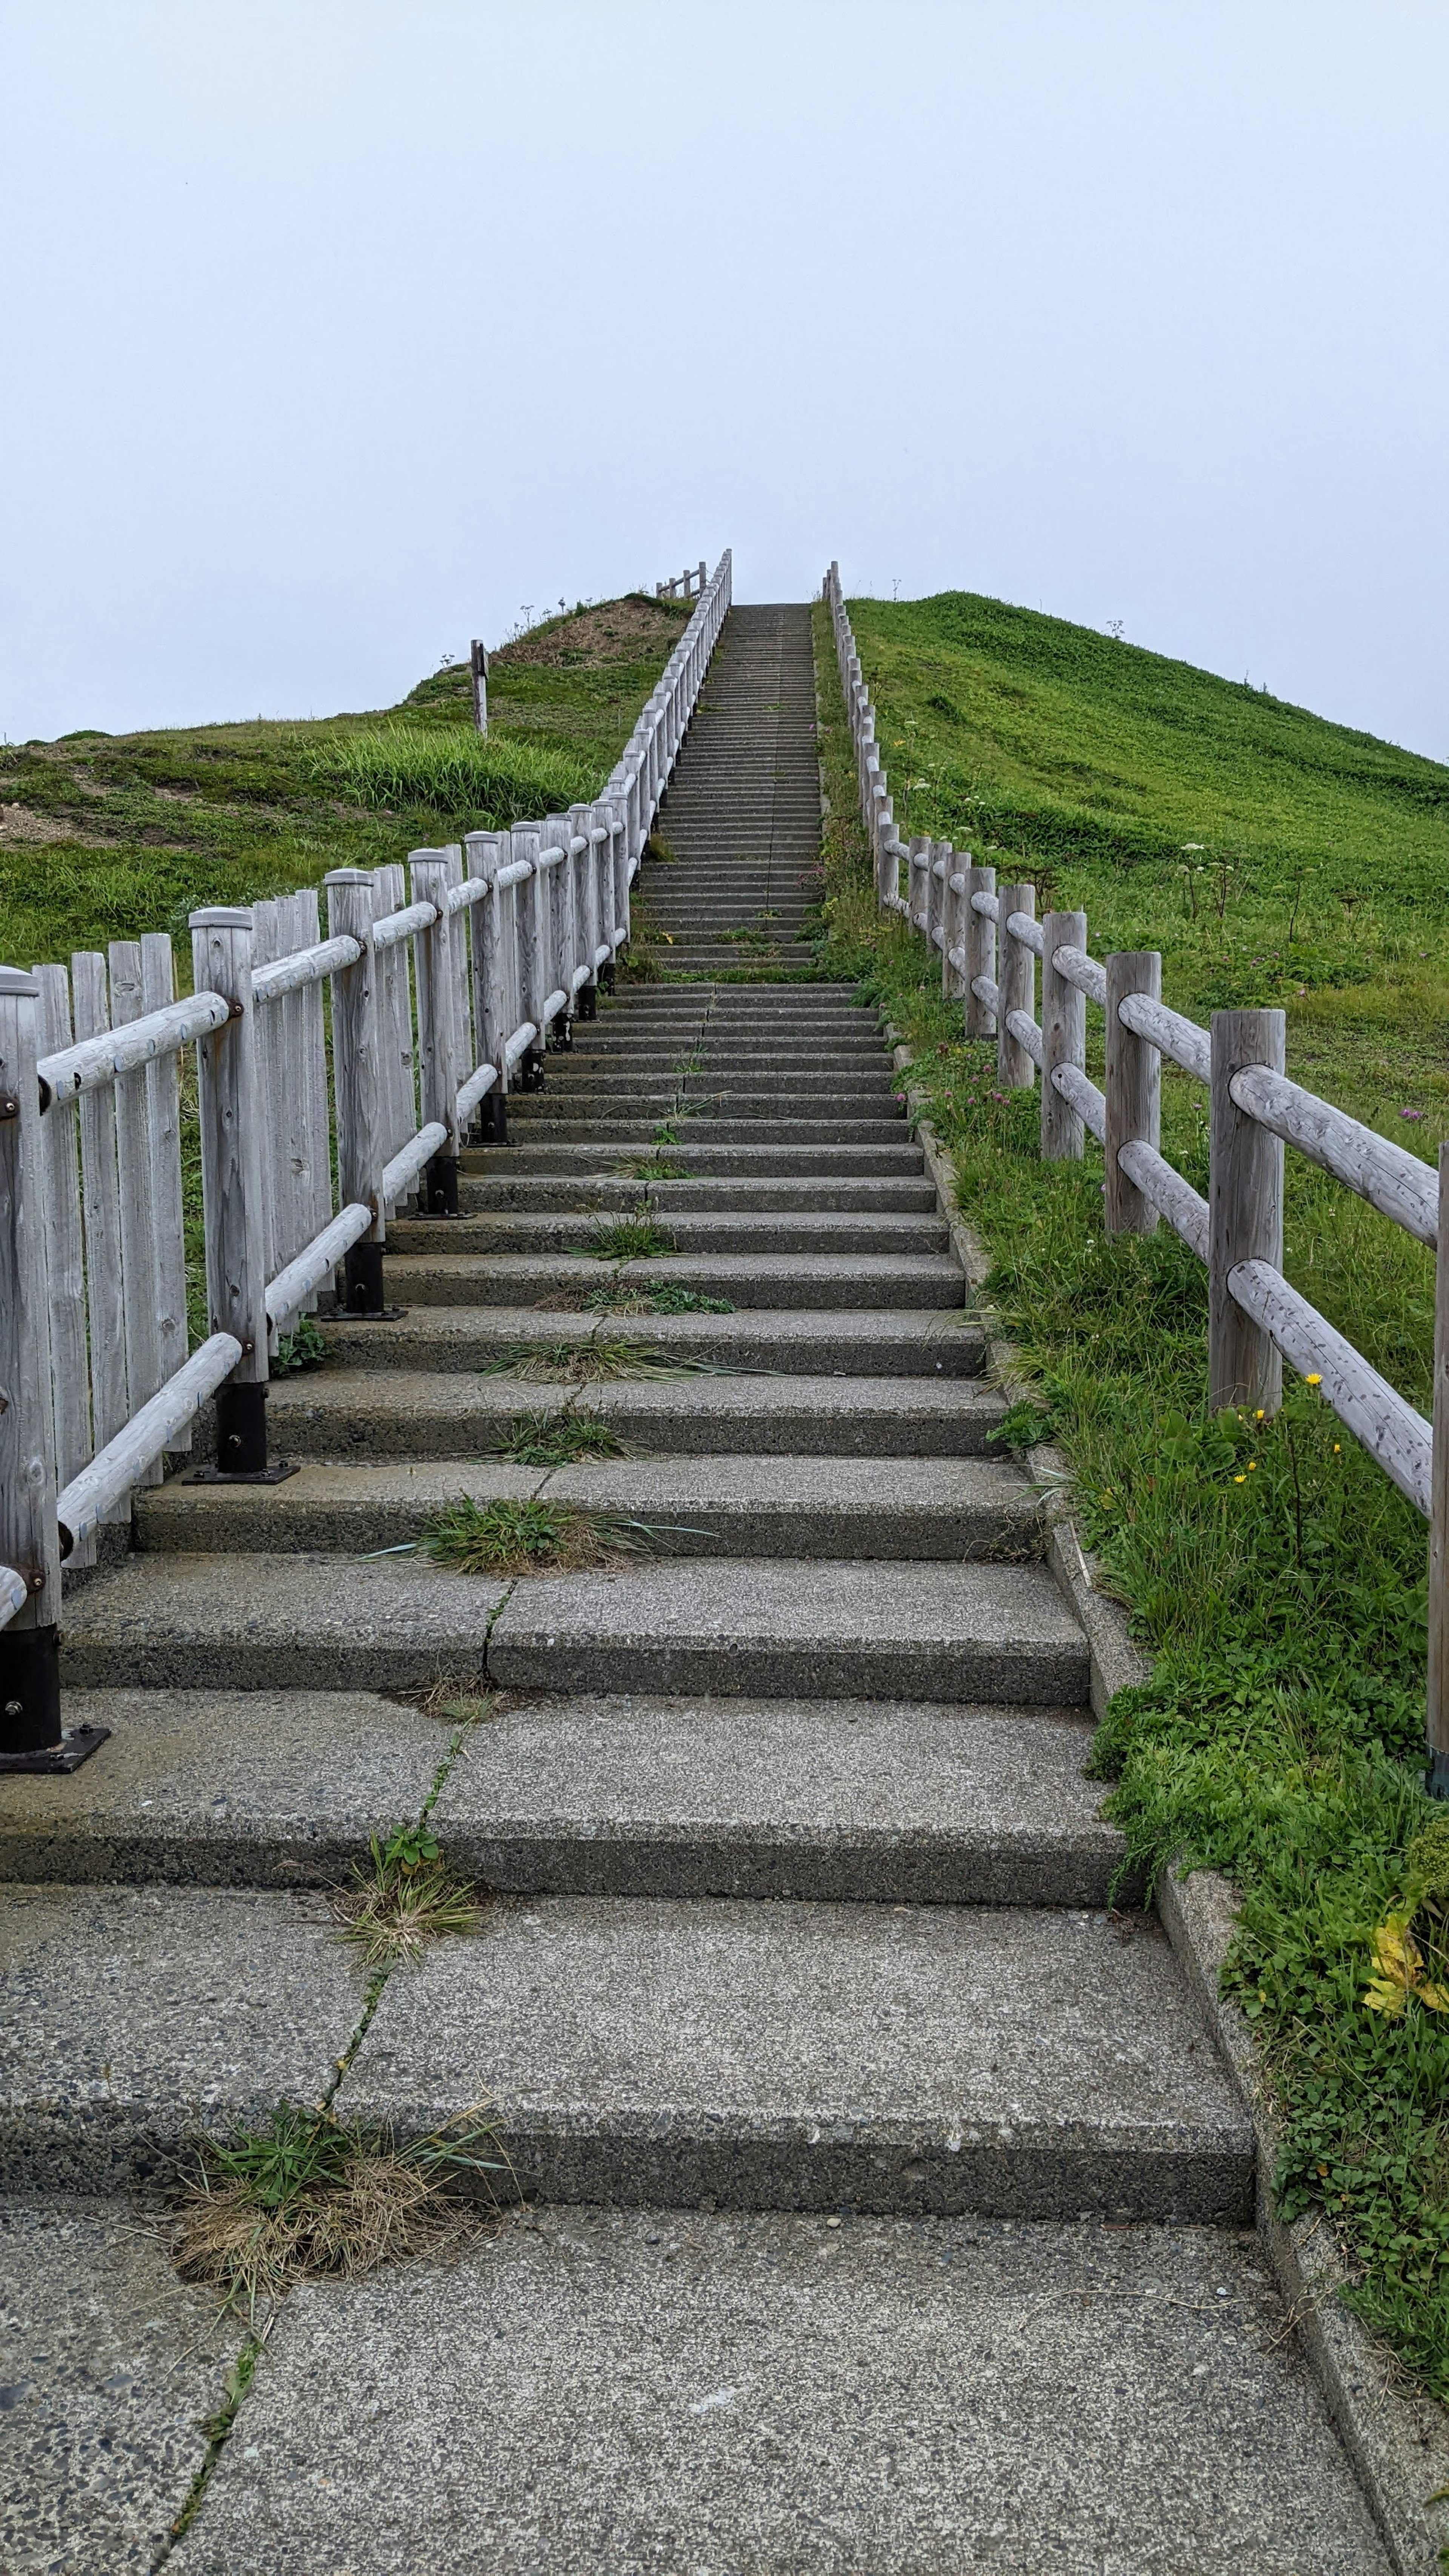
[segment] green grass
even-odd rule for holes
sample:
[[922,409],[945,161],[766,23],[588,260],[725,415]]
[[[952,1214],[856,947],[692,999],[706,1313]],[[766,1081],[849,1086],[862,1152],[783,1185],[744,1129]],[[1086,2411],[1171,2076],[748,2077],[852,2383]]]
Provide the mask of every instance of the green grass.
[[[556,1467],[590,1459],[611,1458],[624,1454],[624,1445],[610,1424],[600,1417],[539,1409],[515,1416],[497,1445],[497,1455],[517,1463],[539,1467]],[[625,1374],[623,1368],[597,1370],[596,1376]]]
[[592,1239],[585,1248],[585,1257],[603,1261],[625,1261],[666,1257],[675,1254],[677,1248],[671,1237],[656,1224],[646,1207],[629,1216],[597,1220],[592,1229]]
[[[179,988],[191,983],[187,912],[207,903],[240,904],[314,884],[336,866],[374,867],[458,838],[463,831],[539,816],[597,796],[684,623],[684,612],[628,601],[559,618],[494,657],[487,742],[471,731],[468,670],[457,665],[425,678],[396,708],[311,721],[219,723],[115,737],[78,731],[55,743],[0,744],[0,802],[21,806],[30,838],[0,842],[0,956],[27,965],[164,928],[174,937]],[[628,611],[614,640],[603,630],[614,611]],[[557,657],[545,666],[525,658],[543,649]]]
[[[1226,1984],[1253,2020],[1282,2110],[1281,2209],[1324,2213],[1358,2276],[1352,2302],[1437,2397],[1449,2399],[1449,2017],[1425,1997],[1445,1981],[1449,1872],[1426,1867],[1422,1836],[1436,1815],[1423,1793],[1425,1525],[1311,1390],[1292,1379],[1276,1422],[1207,1415],[1205,1273],[1173,1236],[1108,1241],[1102,1229],[1100,1151],[1074,1166],[1039,1161],[1037,1098],[999,1090],[992,1049],[967,1044],[919,939],[876,915],[828,631],[820,618],[816,646],[826,713],[828,967],[880,1002],[917,1051],[913,1078],[957,1167],[961,1205],[993,1261],[986,1291],[1037,1395],[1008,1425],[1018,1446],[1050,1429],[1072,1458],[1079,1526],[1153,1664],[1150,1683],[1115,1699],[1094,1756],[1134,1863],[1150,1876],[1174,1856],[1224,1870],[1243,1898]],[[1088,916],[1092,948],[1160,946],[1166,999],[1199,1018],[1230,1002],[1283,1002],[1290,1072],[1418,1151],[1432,1151],[1446,1116],[1449,1019],[1449,771],[1256,694],[1046,618],[956,595],[913,605],[851,607],[905,833],[929,829]],[[1417,1403],[1428,1401],[1433,1262],[1361,1201],[1289,1155],[1285,1261],[1296,1284]],[[1207,1187],[1205,1096],[1171,1071],[1164,1076],[1164,1149],[1200,1190]],[[1388,1926],[1406,1915],[1424,1970],[1392,2016],[1367,2003]]]

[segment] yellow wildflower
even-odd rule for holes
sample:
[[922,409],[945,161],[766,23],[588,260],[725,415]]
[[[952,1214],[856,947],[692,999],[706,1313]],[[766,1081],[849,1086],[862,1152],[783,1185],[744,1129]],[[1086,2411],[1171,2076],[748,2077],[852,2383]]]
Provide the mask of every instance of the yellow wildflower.
[[1449,2014],[1449,1989],[1423,1981],[1423,1956],[1412,1937],[1408,1913],[1390,1914],[1373,1934],[1371,1947],[1376,1971],[1364,1993],[1365,2006],[1390,2018],[1400,2017],[1412,1992],[1431,2010]]
[[1239,1473],[1233,1477],[1234,1483],[1240,1485],[1246,1481],[1244,1474]]
[[1307,1375],[1303,1383],[1310,1387],[1316,1387],[1322,1383],[1321,1373],[1314,1372]]

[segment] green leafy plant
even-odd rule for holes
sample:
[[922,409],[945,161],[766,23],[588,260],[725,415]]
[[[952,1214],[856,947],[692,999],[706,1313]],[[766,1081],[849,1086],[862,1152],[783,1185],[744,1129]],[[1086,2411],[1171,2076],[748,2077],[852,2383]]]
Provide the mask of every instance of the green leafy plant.
[[360,1949],[368,1965],[376,1968],[419,1953],[434,1939],[473,1930],[479,1917],[480,1901],[475,1889],[449,1872],[430,1827],[422,1823],[399,1825],[385,1842],[371,1836],[369,1866],[354,1868],[353,1883],[333,1900],[344,1937]]
[[1054,1422],[1050,1412],[1029,1399],[1019,1399],[1011,1404],[1000,1420],[986,1435],[989,1444],[1004,1446],[1016,1451],[1027,1451],[1050,1440],[1054,1434]]
[[277,1351],[268,1364],[272,1377],[315,1370],[325,1365],[328,1355],[326,1339],[311,1316],[300,1316],[292,1332],[278,1337]]

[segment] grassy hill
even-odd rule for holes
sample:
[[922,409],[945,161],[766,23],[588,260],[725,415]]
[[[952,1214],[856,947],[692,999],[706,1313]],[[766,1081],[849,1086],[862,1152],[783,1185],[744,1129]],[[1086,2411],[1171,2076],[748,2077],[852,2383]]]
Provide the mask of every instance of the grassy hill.
[[[985,1289],[1035,1391],[1013,1418],[1021,1444],[1055,1436],[1074,1469],[1074,1509],[1103,1585],[1125,1603],[1153,1679],[1114,1701],[1093,1756],[1135,1857],[1149,1874],[1176,1856],[1225,1870],[1244,1901],[1227,1982],[1256,2029],[1279,2094],[1284,2139],[1276,2186],[1285,2212],[1319,2211],[1349,2257],[1359,2311],[1441,2400],[1449,2401],[1449,2010],[1449,1813],[1423,1796],[1426,1526],[1307,1385],[1291,1377],[1275,1421],[1207,1412],[1205,1270],[1172,1235],[1109,1240],[1102,1229],[1101,1151],[1090,1138],[1079,1165],[1040,1162],[1037,1095],[999,1089],[992,1047],[969,1043],[921,939],[877,913],[824,609],[816,627],[830,819],[825,852],[831,963],[876,995],[917,1052],[913,1076],[955,1161],[961,1205],[993,1262]],[[911,603],[850,603],[903,832],[929,831],[1038,886],[1042,904],[1086,909],[1091,949],[1160,948],[1166,1000],[1199,1019],[1232,1003],[1285,1007],[1289,1072],[1427,1158],[1449,1122],[1449,769],[1207,674],[1052,619],[968,594]],[[1430,1402],[1434,1266],[1428,1253],[1292,1153],[1287,1157],[1285,1269],[1302,1291],[1422,1409]],[[1202,1192],[1208,1187],[1206,1094],[1169,1066],[1163,1081],[1163,1148]],[[1387,1927],[1407,1916],[1424,1967],[1387,2013],[1366,2002]],[[1088,1011],[1089,1061],[1100,1080],[1102,1015]]]
[[690,612],[684,605],[637,597],[577,610],[532,630],[493,657],[487,742],[473,731],[467,665],[431,674],[392,709],[315,721],[217,724],[120,736],[81,731],[56,742],[0,746],[0,957],[22,966],[169,927],[185,972],[187,912],[204,903],[241,903],[316,882],[338,865],[375,866],[478,829],[556,810],[598,793]]

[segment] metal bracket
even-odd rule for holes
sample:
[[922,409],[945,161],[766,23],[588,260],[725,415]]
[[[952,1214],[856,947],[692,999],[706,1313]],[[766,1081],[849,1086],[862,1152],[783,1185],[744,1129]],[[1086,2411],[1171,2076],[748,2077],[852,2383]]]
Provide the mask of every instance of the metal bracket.
[[424,1195],[426,1213],[431,1216],[456,1217],[459,1213],[458,1163],[455,1157],[440,1152],[431,1159],[426,1168]]
[[295,1462],[267,1461],[266,1398],[269,1390],[265,1382],[240,1384],[230,1381],[219,1389],[216,1397],[217,1461],[192,1472],[183,1481],[189,1484],[277,1484],[299,1471]]
[[66,1729],[62,1726],[58,1655],[59,1633],[55,1623],[16,1630],[12,1625],[0,1631],[0,1774],[52,1774],[74,1771],[112,1732],[103,1725]]

